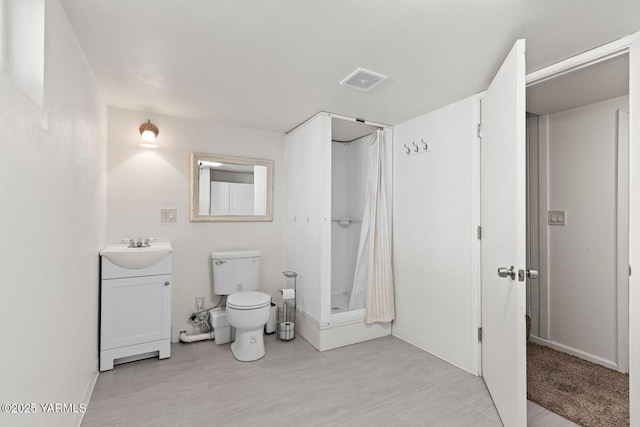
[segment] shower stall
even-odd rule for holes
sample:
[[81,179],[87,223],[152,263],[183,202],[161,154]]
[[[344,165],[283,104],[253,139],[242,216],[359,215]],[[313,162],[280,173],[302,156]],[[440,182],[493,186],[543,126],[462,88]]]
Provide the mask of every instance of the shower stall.
[[[380,129],[384,132],[390,165],[392,129],[386,126],[327,113],[320,113],[288,133],[286,143],[286,219],[285,224],[286,268],[299,273],[297,294],[298,312],[296,328],[299,334],[321,351],[391,334],[390,323],[364,324],[365,308],[350,303],[355,275],[366,201],[367,176],[371,162],[371,148],[372,134]],[[387,171],[387,193],[390,200],[391,184],[390,167]]]
[[[351,141],[338,141],[332,140],[331,147],[332,151],[331,174],[331,315],[334,320],[339,318],[338,314],[348,312],[351,293],[353,286],[365,204],[366,181],[369,157],[368,145],[371,139],[370,134]],[[362,315],[359,311],[350,315]]]

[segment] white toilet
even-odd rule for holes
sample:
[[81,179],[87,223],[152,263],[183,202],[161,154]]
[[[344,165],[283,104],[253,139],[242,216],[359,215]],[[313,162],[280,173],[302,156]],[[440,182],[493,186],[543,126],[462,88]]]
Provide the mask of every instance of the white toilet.
[[226,308],[227,319],[230,325],[236,329],[235,340],[231,345],[232,354],[238,361],[256,361],[265,355],[263,336],[263,329],[269,318],[271,298],[268,294],[256,291],[259,282],[260,260],[260,252],[256,250],[216,252],[211,254],[213,269],[213,290],[216,295],[227,295]]

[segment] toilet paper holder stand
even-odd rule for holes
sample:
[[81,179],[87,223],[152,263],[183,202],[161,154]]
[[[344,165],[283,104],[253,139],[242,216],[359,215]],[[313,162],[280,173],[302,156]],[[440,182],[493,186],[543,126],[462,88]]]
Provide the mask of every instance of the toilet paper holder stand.
[[283,290],[279,290],[283,297],[283,303],[282,308],[278,310],[278,321],[276,337],[277,340],[285,341],[289,341],[295,338],[295,321],[297,306],[297,281],[298,273],[291,271],[284,271],[283,274],[287,279],[293,279],[293,285],[294,297],[291,299],[285,298]]

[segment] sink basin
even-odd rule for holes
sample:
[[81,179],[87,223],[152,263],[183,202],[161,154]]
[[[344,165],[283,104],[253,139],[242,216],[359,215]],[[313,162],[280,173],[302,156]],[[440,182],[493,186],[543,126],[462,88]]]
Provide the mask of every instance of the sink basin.
[[127,244],[121,244],[107,245],[99,254],[107,258],[115,264],[123,268],[138,269],[151,266],[163,259],[165,255],[173,251],[170,243],[154,243],[149,247],[139,247],[129,248]]

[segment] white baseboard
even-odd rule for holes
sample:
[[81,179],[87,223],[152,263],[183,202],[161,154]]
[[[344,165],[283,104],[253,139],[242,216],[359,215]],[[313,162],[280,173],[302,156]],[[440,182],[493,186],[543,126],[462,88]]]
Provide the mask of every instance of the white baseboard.
[[318,322],[311,318],[303,312],[299,312],[296,318],[296,332],[319,351],[325,351],[385,336],[391,335],[391,323],[376,323],[369,325],[365,324],[364,319],[350,321],[329,325],[320,326]]
[[[98,368],[98,363],[96,363],[96,368],[94,373],[90,379],[84,391],[81,403],[86,405],[86,408],[88,408],[89,402],[96,384],[99,375]],[[79,427],[81,426],[86,412],[79,412],[75,418],[73,425],[75,427]]]
[[298,312],[296,316],[295,323],[295,327],[296,333],[318,350],[320,351],[321,346],[320,341],[320,329],[318,324],[314,320],[309,318],[308,316],[301,312]]
[[399,328],[394,325],[392,335],[439,358],[474,375],[478,375],[479,373],[473,371],[473,364],[471,358],[443,347],[429,340],[403,328]]
[[532,335],[530,337],[530,341],[536,344],[543,345],[558,351],[569,354],[582,359],[611,369],[618,370],[617,363],[576,349],[565,345],[542,338]]
[[321,339],[321,347],[320,351],[324,351],[342,347],[386,336],[391,335],[391,323],[381,323],[365,324],[364,319],[356,322],[351,322],[334,325],[328,328],[322,329],[320,333]]

